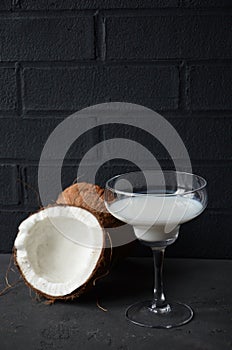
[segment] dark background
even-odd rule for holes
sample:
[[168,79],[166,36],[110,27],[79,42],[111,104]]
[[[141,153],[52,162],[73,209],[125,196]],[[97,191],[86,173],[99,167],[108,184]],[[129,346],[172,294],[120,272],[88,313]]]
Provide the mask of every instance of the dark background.
[[[232,168],[231,147],[231,120],[232,98],[231,90],[232,70],[232,0],[162,0],[84,1],[6,0],[0,2],[0,210],[0,252],[11,252],[18,224],[39,206],[37,195],[37,166],[41,151],[50,133],[65,118],[72,113],[87,106],[110,101],[122,101],[140,104],[153,109],[164,115],[180,134],[190,154],[194,171],[208,179],[209,203],[207,210],[198,218],[182,227],[182,234],[174,245],[168,249],[168,256],[218,258],[232,258],[232,240],[229,222],[231,214],[231,172]],[[99,141],[113,137],[126,137],[143,142],[156,156],[164,168],[170,165],[166,154],[137,130],[109,127],[95,129],[83,136],[71,148],[65,159],[62,178],[64,188],[71,184],[76,174],[78,163],[88,149]],[[102,185],[109,176],[122,172],[135,169],[135,165],[121,160],[113,160],[99,169],[96,182]],[[137,245],[134,254],[141,255],[149,254],[148,250]]]

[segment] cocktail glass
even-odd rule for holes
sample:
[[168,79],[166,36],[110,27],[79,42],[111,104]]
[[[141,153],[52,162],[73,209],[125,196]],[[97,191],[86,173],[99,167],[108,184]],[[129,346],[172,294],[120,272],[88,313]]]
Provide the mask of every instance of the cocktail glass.
[[108,180],[106,184],[105,199],[106,206],[110,213],[120,220],[133,226],[135,235],[141,243],[151,248],[154,260],[154,294],[153,299],[138,302],[130,306],[126,312],[126,318],[137,325],[154,328],[170,328],[179,326],[185,324],[191,320],[193,316],[193,311],[188,305],[178,302],[168,302],[164,294],[162,273],[165,248],[176,241],[179,233],[180,225],[200,215],[206,207],[207,203],[206,180],[199,176],[189,173],[169,170],[165,171],[148,170],[127,173],[116,176]]

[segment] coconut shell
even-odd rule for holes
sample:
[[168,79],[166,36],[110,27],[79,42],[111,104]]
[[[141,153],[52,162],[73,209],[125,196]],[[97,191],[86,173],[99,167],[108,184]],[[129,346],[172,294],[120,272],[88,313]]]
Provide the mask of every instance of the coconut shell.
[[79,297],[90,290],[94,287],[97,280],[102,278],[108,274],[111,263],[111,255],[109,251],[109,249],[104,249],[104,248],[96,266],[88,280],[82,285],[71,293],[66,295],[60,296],[54,296],[46,294],[35,288],[31,285],[25,277],[20,268],[20,267],[17,262],[17,251],[14,247],[13,253],[14,259],[14,263],[17,267],[26,285],[31,289],[37,294],[42,297],[48,299],[52,303],[56,301],[57,300],[62,300],[66,301],[69,300],[73,300]]
[[[105,207],[104,198],[104,189],[96,185],[83,182],[74,184],[67,188],[59,195],[55,205],[67,206],[75,206],[89,211],[96,217],[103,230],[105,244],[98,260],[96,266],[88,280],[82,285],[71,293],[67,295],[57,296],[48,295],[34,288],[25,278],[17,262],[17,251],[14,247],[14,258],[15,264],[18,268],[26,284],[39,295],[43,296],[53,302],[56,300],[73,300],[89,290],[94,286],[96,281],[107,274],[115,264],[125,257],[128,256],[131,250],[131,243],[126,245],[112,248],[111,244],[111,239],[109,234],[104,228],[112,228],[120,226],[124,224],[109,213]],[[87,204],[91,202],[91,207]],[[105,248],[109,245],[111,248]],[[111,200],[114,200],[113,195]],[[47,208],[43,208],[42,210]]]
[[[14,263],[18,269],[26,285],[36,293],[40,296],[46,298],[52,303],[58,300],[72,300],[79,297],[91,289],[95,286],[96,281],[106,276],[109,272],[112,266],[113,248],[106,248],[106,244],[109,239],[108,233],[102,228],[104,236],[104,245],[101,254],[93,271],[91,275],[86,282],[79,287],[71,293],[66,295],[56,296],[49,295],[37,289],[28,282],[23,273],[17,261],[17,250],[14,245],[13,251]],[[47,209],[42,207],[38,212],[42,210]],[[56,205],[52,205],[53,208]]]
[[[79,182],[81,183],[76,183],[70,186],[63,191],[58,197],[56,203],[61,204],[80,207],[89,211],[96,216],[102,227],[107,228],[111,228],[120,226],[124,224],[124,223],[117,219],[108,212],[105,205],[104,200],[104,189],[97,185],[92,184],[84,182]],[[91,203],[91,206],[88,204]]]

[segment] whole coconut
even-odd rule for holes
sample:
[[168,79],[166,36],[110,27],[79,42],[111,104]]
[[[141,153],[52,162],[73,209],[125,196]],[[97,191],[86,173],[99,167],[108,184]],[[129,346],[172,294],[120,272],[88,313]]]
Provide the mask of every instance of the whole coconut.
[[57,204],[62,204],[66,205],[75,206],[88,210],[97,218],[101,225],[105,228],[111,228],[119,226],[125,224],[117,219],[108,212],[105,205],[104,200],[104,189],[97,185],[92,184],[84,182],[79,182],[81,183],[76,183],[72,185],[67,188],[59,195],[57,200]]

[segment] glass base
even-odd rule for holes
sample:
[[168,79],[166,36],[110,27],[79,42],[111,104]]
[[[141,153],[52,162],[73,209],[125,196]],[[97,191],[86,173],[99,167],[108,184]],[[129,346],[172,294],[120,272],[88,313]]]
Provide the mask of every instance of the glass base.
[[126,310],[126,318],[133,323],[140,326],[152,328],[165,328],[167,329],[180,326],[185,324],[189,322],[193,317],[193,311],[188,305],[181,303],[173,302],[169,303],[169,307],[166,308],[167,311],[160,310],[160,312],[156,310],[151,308],[152,300],[147,300],[145,301],[139,302],[132,305]]

